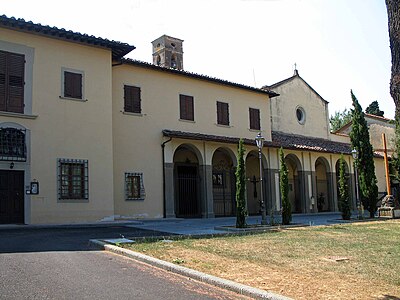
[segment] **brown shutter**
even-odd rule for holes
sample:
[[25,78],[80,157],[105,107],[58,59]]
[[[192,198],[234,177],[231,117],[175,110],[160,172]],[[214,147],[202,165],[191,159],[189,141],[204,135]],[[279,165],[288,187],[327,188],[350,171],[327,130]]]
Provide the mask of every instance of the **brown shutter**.
[[222,121],[222,103],[218,101],[217,102],[217,124],[223,124]]
[[133,112],[136,113],[141,113],[141,89],[138,87],[132,87],[133,89]]
[[141,89],[138,87],[131,86],[125,85],[124,88],[124,111],[127,112],[137,113],[141,113]]
[[9,53],[8,58],[8,89],[9,87],[8,96],[8,104],[7,110],[11,112],[22,113],[24,112],[24,76],[25,56],[19,54]]
[[74,73],[66,71],[64,73],[64,97],[74,98],[78,99],[82,99],[82,74],[78,73]]
[[185,120],[187,118],[186,113],[185,96],[183,95],[179,95],[180,99],[179,97],[180,105],[180,119]]
[[2,51],[0,51],[0,111],[5,111],[6,109],[6,52]]
[[186,105],[187,119],[193,121],[194,121],[194,104],[193,97],[189,96],[186,96]]
[[194,107],[193,98],[192,96],[180,95],[180,119],[194,121]]
[[133,99],[132,90],[130,86],[124,85],[124,111],[127,112],[133,112]]
[[229,104],[227,103],[217,101],[217,123],[223,125],[229,125]]
[[260,113],[259,109],[249,108],[250,127],[250,129],[260,130]]

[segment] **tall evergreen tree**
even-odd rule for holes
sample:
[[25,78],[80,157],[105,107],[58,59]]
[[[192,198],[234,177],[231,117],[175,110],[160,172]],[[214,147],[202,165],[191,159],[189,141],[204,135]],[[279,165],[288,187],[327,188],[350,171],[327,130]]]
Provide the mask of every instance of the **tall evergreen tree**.
[[281,147],[279,151],[280,163],[280,187],[282,206],[282,224],[285,225],[290,224],[290,223],[292,219],[291,204],[289,198],[288,170],[287,167],[284,157],[284,155],[283,148]]
[[388,20],[389,37],[392,61],[391,72],[390,89],[390,93],[392,97],[396,107],[395,112],[395,120],[396,128],[395,143],[394,164],[396,168],[397,175],[400,175],[400,0],[385,0],[387,8]]
[[246,219],[247,213],[245,195],[245,187],[246,189],[245,180],[246,180],[245,173],[245,169],[244,156],[245,150],[243,144],[243,139],[240,139],[238,147],[238,165],[236,169],[236,207],[237,205],[236,214],[236,228],[244,228],[246,225]]
[[344,159],[343,154],[341,154],[339,162],[339,199],[338,203],[339,209],[341,212],[342,218],[345,220],[349,220],[351,216],[351,211],[349,194],[348,181],[345,170],[345,163]]
[[354,108],[352,111],[352,128],[350,135],[352,146],[354,148],[358,151],[358,158],[355,163],[358,170],[360,191],[362,203],[366,209],[370,212],[370,217],[373,218],[376,211],[376,207],[378,194],[377,182],[373,157],[373,150],[370,141],[369,131],[367,125],[361,106],[351,90],[352,103]]
[[381,111],[379,107],[379,104],[377,100],[376,100],[372,102],[371,102],[369,106],[367,107],[365,111],[366,113],[382,117],[384,116],[384,111]]

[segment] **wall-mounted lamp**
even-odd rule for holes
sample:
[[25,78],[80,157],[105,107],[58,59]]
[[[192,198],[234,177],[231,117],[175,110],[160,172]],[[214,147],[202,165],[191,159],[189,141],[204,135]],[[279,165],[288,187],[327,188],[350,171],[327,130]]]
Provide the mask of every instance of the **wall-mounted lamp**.
[[12,169],[14,168],[14,162],[11,162],[9,168]]

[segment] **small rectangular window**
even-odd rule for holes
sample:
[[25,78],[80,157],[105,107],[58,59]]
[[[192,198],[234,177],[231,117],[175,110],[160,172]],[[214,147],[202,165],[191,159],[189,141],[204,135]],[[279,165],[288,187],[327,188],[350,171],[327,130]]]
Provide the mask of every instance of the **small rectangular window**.
[[125,194],[126,200],[144,200],[145,196],[145,191],[143,181],[143,173],[125,173]]
[[194,99],[192,96],[182,95],[181,93],[180,98],[180,119],[194,121]]
[[229,125],[229,104],[224,102],[221,102],[217,101],[217,124],[224,125]]
[[138,87],[126,85],[124,85],[124,110],[125,112],[136,113],[140,114],[141,112],[141,89]]
[[249,115],[250,125],[250,129],[256,130],[260,130],[260,110],[258,109],[253,108],[249,108]]
[[88,199],[88,161],[86,160],[62,159],[58,159],[58,173],[59,199]]
[[64,97],[69,98],[79,99],[83,99],[83,74],[81,73],[74,72],[68,71],[64,71]]

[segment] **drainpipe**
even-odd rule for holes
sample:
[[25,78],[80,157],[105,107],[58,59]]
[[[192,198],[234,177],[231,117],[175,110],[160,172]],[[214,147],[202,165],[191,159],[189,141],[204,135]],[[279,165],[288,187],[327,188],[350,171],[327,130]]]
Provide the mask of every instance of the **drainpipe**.
[[163,179],[163,218],[166,218],[166,203],[165,188],[166,184],[165,183],[165,145],[172,140],[171,136],[167,141],[165,141],[161,144],[162,150],[162,161]]

